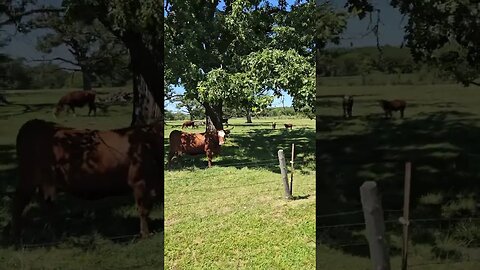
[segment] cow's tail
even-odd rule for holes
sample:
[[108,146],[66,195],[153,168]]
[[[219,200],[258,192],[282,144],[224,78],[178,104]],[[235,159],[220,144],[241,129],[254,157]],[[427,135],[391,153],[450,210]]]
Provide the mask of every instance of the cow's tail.
[[34,193],[42,177],[49,176],[46,174],[51,174],[51,168],[48,163],[53,160],[53,151],[52,147],[53,137],[55,131],[54,124],[42,120],[34,119],[26,122],[19,130],[16,140],[16,151],[18,163],[18,167],[20,178],[18,179],[17,186],[13,200],[12,207],[12,230],[17,237],[21,226],[21,218],[23,210],[30,200]]

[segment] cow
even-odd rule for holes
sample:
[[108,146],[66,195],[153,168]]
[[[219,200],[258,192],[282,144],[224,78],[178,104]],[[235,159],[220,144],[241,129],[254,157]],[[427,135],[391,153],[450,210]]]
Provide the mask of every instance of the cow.
[[195,126],[195,121],[185,121],[182,125],[182,129],[187,127],[191,127],[194,128]]
[[172,168],[172,162],[173,158],[185,154],[194,156],[195,155],[206,154],[208,161],[208,167],[212,167],[212,158],[220,153],[220,148],[225,142],[225,137],[229,135],[229,130],[224,130],[212,131],[201,133],[188,133],[177,130],[173,130],[169,136],[169,143],[168,168]]
[[93,112],[94,116],[96,115],[96,106],[95,102],[96,92],[89,90],[81,90],[79,91],[73,91],[66,94],[60,98],[55,109],[54,113],[54,117],[57,117],[64,109],[67,105],[67,110],[65,111],[71,110],[75,116],[75,107],[83,107],[88,103],[89,109],[88,116]]
[[345,95],[344,95],[342,104],[343,110],[343,114],[344,118],[351,118],[352,116],[352,111],[354,100],[353,101],[353,96]]
[[276,129],[276,122],[272,122],[272,129]]
[[159,121],[149,125],[102,131],[97,130],[77,129],[62,126],[55,123],[34,119],[26,122],[19,130],[16,140],[16,149],[20,176],[13,199],[12,216],[12,226],[14,235],[18,238],[22,232],[23,224],[23,211],[38,189],[47,205],[52,205],[59,192],[66,192],[83,199],[93,200],[111,196],[123,195],[133,193],[139,214],[140,222],[140,232],[142,239],[150,235],[147,221],[153,205],[157,200],[163,203],[163,159],[162,155],[163,143],[163,124]]
[[385,118],[391,118],[392,116],[392,111],[400,111],[400,115],[402,119],[404,116],[404,111],[406,107],[406,101],[402,100],[394,100],[390,101],[384,100],[379,100],[380,105],[384,111],[385,113]]
[[284,124],[284,125],[287,130],[288,128],[292,129],[293,128],[293,124],[289,123],[288,123]]

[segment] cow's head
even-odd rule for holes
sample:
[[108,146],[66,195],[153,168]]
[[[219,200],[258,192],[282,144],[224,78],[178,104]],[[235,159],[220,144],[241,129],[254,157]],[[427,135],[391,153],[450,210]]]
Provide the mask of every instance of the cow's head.
[[55,118],[63,111],[64,107],[61,105],[57,105],[53,111],[53,115]]
[[223,145],[225,142],[225,138],[226,134],[224,130],[218,130],[217,132],[219,143],[219,145]]

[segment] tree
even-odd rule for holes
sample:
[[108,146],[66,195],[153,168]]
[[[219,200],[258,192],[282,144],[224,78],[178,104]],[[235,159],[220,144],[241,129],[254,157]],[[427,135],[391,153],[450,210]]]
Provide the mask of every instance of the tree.
[[92,23],[97,19],[119,40],[121,40],[130,53],[130,67],[133,74],[133,89],[134,97],[132,119],[132,125],[148,123],[163,117],[163,106],[164,78],[164,64],[163,51],[164,47],[163,26],[163,1],[151,0],[140,1],[132,0],[115,1],[99,0],[64,0],[62,5],[69,8],[65,16],[70,19],[87,23]]
[[132,0],[116,0],[112,1],[102,0],[63,0],[61,7],[46,7],[35,5],[36,0],[23,0],[15,1],[11,0],[0,4],[0,26],[14,23],[22,31],[24,26],[19,21],[33,14],[41,14],[47,12],[63,12],[68,20],[92,23],[97,19],[119,40],[124,44],[130,54],[130,66],[133,76],[133,82],[134,102],[132,116],[132,125],[148,123],[163,117],[163,101],[162,97],[164,89],[163,83],[164,65],[163,51],[164,47],[163,28],[163,1],[151,0],[140,1]]
[[192,122],[195,119],[197,119],[205,117],[202,105],[197,101],[193,99],[189,99],[184,96],[180,96],[175,100],[179,103],[176,104],[177,109],[185,108]]
[[46,60],[69,64],[73,67],[63,68],[68,70],[79,71],[82,73],[84,90],[91,90],[93,82],[98,78],[106,76],[112,78],[119,74],[126,75],[127,61],[124,57],[127,53],[125,47],[96,19],[88,24],[81,21],[74,21],[70,20],[62,14],[57,13],[41,14],[32,22],[30,27],[35,29],[42,28],[53,30],[37,39],[37,49],[45,53],[51,53],[53,49],[64,44],[75,60],[58,57]]
[[[313,1],[298,1],[288,10],[283,0],[276,7],[268,1],[248,0],[226,1],[224,7],[219,7],[219,1],[171,1],[167,8],[166,25],[166,45],[167,53],[166,65],[173,75],[171,82],[185,87],[188,96],[197,98],[204,105],[208,120],[213,121],[209,128],[224,129],[221,120],[224,107],[232,105],[253,109],[264,107],[268,91],[277,92],[276,85],[273,89],[255,84],[261,81],[256,79],[250,80],[245,75],[245,65],[241,63],[252,53],[260,52],[265,49],[263,56],[271,52],[294,50],[300,56],[311,62],[311,67],[313,72],[315,26],[317,15]],[[339,19],[335,16],[326,19],[325,24],[333,28],[325,28],[322,37],[328,39],[335,35],[337,27],[343,24],[326,22],[330,19]],[[300,92],[294,97],[307,99],[314,95],[314,87],[310,87],[311,94],[305,95],[302,89],[289,89]],[[313,86],[313,75],[310,79],[309,85]],[[266,68],[272,68],[277,65],[266,66]],[[297,104],[310,102],[297,101]],[[301,18],[297,20],[293,13]],[[278,56],[266,56],[273,59]],[[326,14],[332,11],[324,10]]]
[[[416,62],[423,61],[438,66],[444,70],[449,72],[460,82],[466,86],[470,84],[480,85],[477,80],[480,76],[480,29],[478,25],[478,19],[480,8],[477,0],[451,1],[447,0],[429,1],[399,0],[391,0],[390,3],[409,19],[405,28],[406,34],[406,45],[411,51],[413,57]],[[350,11],[355,12],[362,18],[368,13],[374,10],[373,2],[366,0],[349,0],[346,5]]]

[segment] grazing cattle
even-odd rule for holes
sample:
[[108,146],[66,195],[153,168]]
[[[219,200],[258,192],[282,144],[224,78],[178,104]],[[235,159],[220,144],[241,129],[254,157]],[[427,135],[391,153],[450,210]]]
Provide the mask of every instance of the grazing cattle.
[[288,128],[292,129],[293,128],[293,124],[289,123],[288,123],[284,124],[284,125],[287,130]]
[[225,141],[225,137],[229,134],[229,130],[220,130],[211,132],[197,133],[188,133],[177,130],[173,130],[169,136],[169,141],[170,145],[168,159],[168,167],[171,168],[173,158],[184,154],[191,155],[195,155],[206,154],[208,161],[208,167],[212,166],[212,157],[219,154],[221,145],[223,145]]
[[163,159],[161,155],[163,147],[163,125],[159,122],[150,125],[103,131],[93,130],[84,130],[64,127],[51,122],[35,119],[25,123],[18,132],[16,144],[18,163],[20,176],[13,200],[12,217],[12,227],[16,236],[20,235],[22,228],[22,213],[37,189],[48,204],[55,200],[58,192],[64,191],[80,198],[92,200],[106,197],[133,193],[139,214],[140,220],[140,231],[142,238],[149,235],[147,220],[154,201],[159,200],[163,204]]
[[187,127],[191,127],[194,128],[195,126],[195,121],[185,121],[182,125],[182,129]]
[[344,95],[342,104],[343,108],[343,114],[344,118],[351,118],[352,116],[352,111],[353,105],[354,99],[353,101],[353,96],[345,95]]
[[75,116],[75,107],[84,107],[87,103],[89,107],[88,116],[92,111],[95,116],[96,114],[96,108],[95,99],[96,95],[95,91],[72,91],[63,96],[59,101],[54,112],[54,116],[57,117],[64,109],[67,105],[67,113],[69,109],[73,112]]
[[381,106],[385,113],[385,118],[391,118],[392,116],[392,111],[400,111],[401,118],[405,117],[404,116],[404,111],[406,107],[406,102],[403,100],[394,100],[390,101],[384,100],[379,100],[379,102]]
[[272,129],[276,129],[276,122],[273,122],[272,125]]

